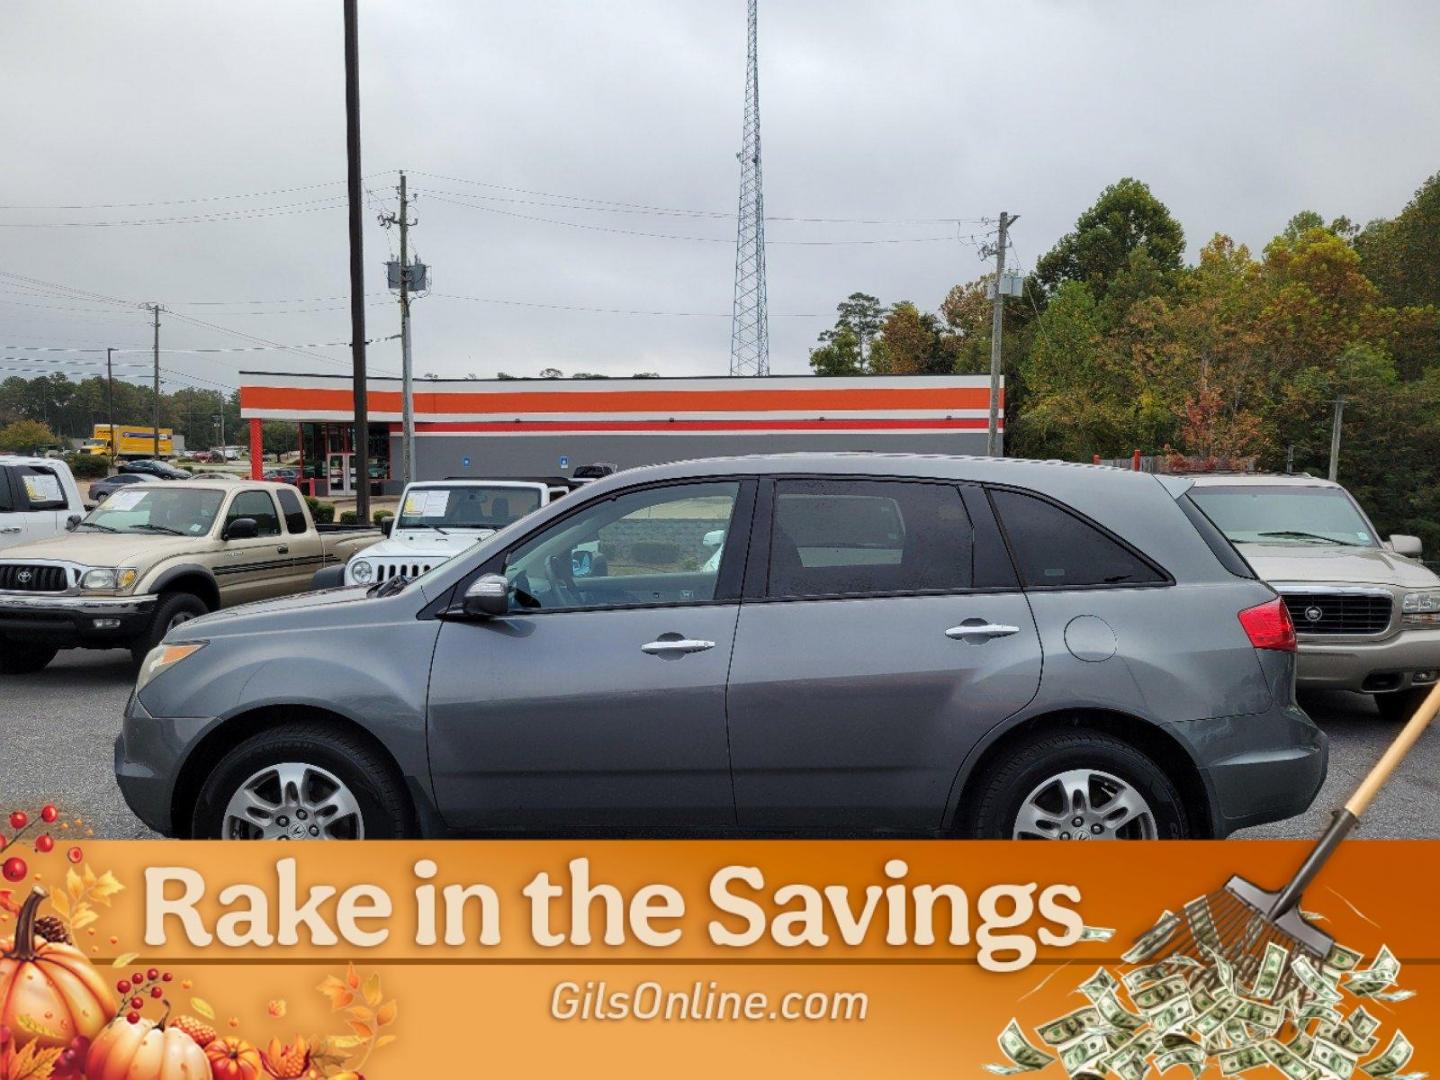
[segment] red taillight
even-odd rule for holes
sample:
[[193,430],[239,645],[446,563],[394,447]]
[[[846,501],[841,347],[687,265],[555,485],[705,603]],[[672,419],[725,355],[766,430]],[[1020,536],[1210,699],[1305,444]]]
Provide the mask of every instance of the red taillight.
[[1293,652],[1296,648],[1296,637],[1294,625],[1282,599],[1278,597],[1270,601],[1241,611],[1237,615],[1254,648]]

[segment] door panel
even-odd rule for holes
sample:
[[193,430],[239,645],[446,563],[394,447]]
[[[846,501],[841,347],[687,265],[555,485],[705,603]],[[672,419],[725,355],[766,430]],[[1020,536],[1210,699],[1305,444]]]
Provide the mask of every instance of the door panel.
[[[441,630],[432,667],[429,718],[432,775],[441,812],[451,826],[471,830],[518,828],[561,830],[595,827],[732,827],[735,821],[725,720],[725,687],[738,609],[735,603],[658,609],[517,613],[485,622],[447,622]],[[679,639],[714,644],[695,652],[654,652]]]
[[[1008,593],[747,603],[740,617],[727,701],[738,820],[742,828],[930,831],[940,826],[953,778],[974,740],[1032,699],[1040,681],[1041,655],[1034,621],[1023,593]],[[970,622],[1017,628],[1015,634],[950,638],[945,631]]]

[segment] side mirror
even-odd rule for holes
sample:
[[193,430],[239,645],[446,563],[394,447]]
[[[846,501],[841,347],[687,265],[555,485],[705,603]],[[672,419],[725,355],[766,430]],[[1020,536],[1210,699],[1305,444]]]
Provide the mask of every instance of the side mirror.
[[252,518],[238,518],[228,523],[222,536],[223,540],[253,539],[258,536],[258,529],[257,522]]
[[394,524],[394,519],[388,517],[381,520],[379,527],[382,535],[388,538],[392,535]]
[[1404,534],[1391,534],[1390,543],[1391,550],[1400,555],[1418,558],[1422,553],[1422,542],[1417,536]]
[[65,527],[67,532],[73,532],[78,526],[82,519],[81,515],[73,514],[68,516]]
[[466,591],[462,601],[462,611],[467,616],[477,618],[494,618],[506,615],[509,610],[509,582],[504,576],[496,574],[485,574],[473,581]]

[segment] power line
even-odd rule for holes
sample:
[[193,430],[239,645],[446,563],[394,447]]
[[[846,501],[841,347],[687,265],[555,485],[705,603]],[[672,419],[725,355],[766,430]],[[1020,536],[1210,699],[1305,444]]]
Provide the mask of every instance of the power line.
[[100,221],[24,222],[0,222],[0,228],[13,229],[38,228],[102,228],[248,221],[263,218],[311,213],[341,208],[347,204],[341,197],[293,205],[298,208],[253,208],[206,215],[180,216]]
[[[432,292],[428,295],[436,298],[511,306],[590,313],[667,317],[732,318],[732,312],[665,311],[578,306],[448,294]],[[830,318],[833,312],[819,313],[771,313],[771,317],[798,318]]]
[[[258,192],[219,195],[154,201],[84,204],[0,204],[0,210],[68,210],[134,208],[157,206],[192,204],[269,196],[343,185],[345,180],[294,186]],[[385,175],[394,169],[367,174],[367,179]]]

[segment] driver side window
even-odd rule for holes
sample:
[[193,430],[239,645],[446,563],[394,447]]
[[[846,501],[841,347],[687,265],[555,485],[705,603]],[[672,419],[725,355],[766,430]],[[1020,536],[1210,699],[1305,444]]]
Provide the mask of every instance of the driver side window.
[[512,610],[582,609],[710,602],[715,598],[725,547],[739,491],[739,482],[709,482],[677,485],[628,493],[598,502],[521,544],[507,556],[506,575],[512,589]]

